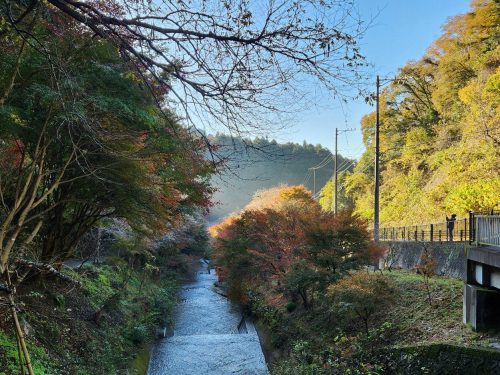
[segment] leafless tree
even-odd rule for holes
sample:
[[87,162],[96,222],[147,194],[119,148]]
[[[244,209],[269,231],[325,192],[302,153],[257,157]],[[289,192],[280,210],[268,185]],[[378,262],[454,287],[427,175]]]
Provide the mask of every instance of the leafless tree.
[[33,0],[26,2],[6,0],[10,23],[23,33],[23,21],[29,13],[39,9],[49,16],[61,12],[73,18],[82,30],[111,41],[120,49],[123,58],[132,60],[143,75],[155,79],[147,81],[153,90],[160,87],[168,93],[168,101],[160,104],[180,107],[184,116],[193,124],[214,124],[225,126],[226,131],[240,135],[256,131],[269,125],[262,114],[294,111],[318,89],[318,83],[339,98],[343,98],[362,82],[362,73],[365,63],[358,46],[358,40],[366,26],[357,16],[354,0],[178,0],[86,0]]

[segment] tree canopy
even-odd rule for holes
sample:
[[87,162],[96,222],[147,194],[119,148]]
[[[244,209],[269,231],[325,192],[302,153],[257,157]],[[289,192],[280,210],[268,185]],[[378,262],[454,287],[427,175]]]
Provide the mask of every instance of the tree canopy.
[[[20,14],[18,22],[12,22],[9,5],[2,4],[0,18],[0,175],[0,288],[7,297],[18,338],[29,373],[33,373],[17,315],[15,300],[16,288],[31,273],[61,275],[58,270],[66,260],[72,257],[79,240],[104,218],[118,218],[127,222],[138,238],[159,236],[172,226],[182,223],[185,215],[209,208],[212,189],[209,184],[214,165],[206,160],[205,142],[193,135],[189,128],[181,126],[177,117],[156,102],[161,90],[153,94],[133,64],[123,59],[116,47],[108,40],[96,40],[91,33],[83,32],[74,19],[50,9],[42,9],[32,2],[37,11]],[[24,32],[16,29],[22,18],[26,23]]]
[[204,122],[212,126],[214,122],[222,124],[230,131],[240,133],[247,129],[270,125],[255,122],[258,113],[262,119],[263,111],[280,111],[300,102],[308,88],[303,82],[309,81],[323,85],[337,95],[345,95],[353,86],[357,86],[364,62],[357,41],[366,26],[358,19],[353,1],[323,0],[291,1],[211,1],[201,0],[179,1],[145,1],[139,0],[85,1],[57,0],[35,1],[7,1],[1,6],[6,21],[22,35],[29,33],[29,24],[34,16],[55,20],[63,14],[74,19],[74,29],[109,42],[118,49],[123,59],[130,61],[143,76],[147,76],[151,88],[162,90],[184,110],[184,116],[196,123]]
[[[106,41],[91,43],[91,35],[82,35],[73,29],[72,21],[60,21],[59,30],[65,32],[55,37],[50,25],[43,22],[36,24],[32,30],[33,38],[51,40],[43,53],[27,44],[16,34],[6,34],[1,63],[3,73],[1,79],[5,99],[0,111],[2,118],[2,149],[10,151],[11,160],[2,164],[2,195],[4,199],[5,232],[11,231],[18,212],[26,212],[24,223],[34,223],[38,220],[43,221],[41,231],[45,240],[41,257],[48,261],[56,257],[67,258],[81,236],[100,218],[113,216],[127,219],[129,223],[139,229],[153,232],[178,218],[189,207],[208,207],[210,190],[208,177],[212,168],[204,159],[203,145],[178,124],[174,115],[160,111],[130,64],[123,62],[115,49]],[[36,203],[33,207],[21,197],[23,184],[34,194]],[[15,76],[15,89],[8,92],[11,78]],[[19,56],[19,60],[14,73],[10,64]],[[15,214],[8,220],[11,211]],[[34,187],[32,180],[38,181]]]
[[329,284],[339,279],[349,271],[360,267],[370,262],[371,247],[368,234],[364,222],[347,211],[335,216],[330,212],[322,212],[320,206],[313,198],[311,193],[302,186],[283,186],[258,193],[243,212],[239,216],[231,217],[210,229],[214,239],[214,260],[221,267],[221,274],[224,279],[228,279],[234,297],[240,298],[244,302],[254,293],[260,293],[270,304],[281,306],[287,301],[299,302],[306,308],[311,306],[317,293],[323,293]]
[[[472,1],[471,12],[454,17],[444,26],[442,35],[428,49],[425,55],[417,61],[411,61],[400,69],[394,81],[382,91],[380,100],[381,120],[380,134],[381,154],[381,223],[386,224],[412,224],[435,220],[444,220],[444,215],[454,212],[461,216],[466,215],[469,210],[480,211],[498,208],[500,204],[500,90],[500,28],[500,5],[494,0]],[[346,176],[345,191],[356,200],[356,212],[366,218],[373,218],[373,169],[375,113],[369,113],[362,120],[363,138],[366,148],[353,173]]]

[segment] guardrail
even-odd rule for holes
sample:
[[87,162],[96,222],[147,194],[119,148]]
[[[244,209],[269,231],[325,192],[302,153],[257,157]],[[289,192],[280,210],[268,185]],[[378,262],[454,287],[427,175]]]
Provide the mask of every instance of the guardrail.
[[380,241],[411,241],[434,242],[464,242],[468,241],[470,244],[495,246],[500,247],[500,210],[490,210],[484,213],[480,213],[469,212],[469,218],[454,221],[453,229],[450,234],[447,222],[441,222],[429,224],[394,227],[382,227],[380,230]]
[[386,241],[416,241],[439,242],[452,242],[469,241],[474,238],[473,235],[473,226],[471,226],[471,219],[455,220],[453,229],[450,233],[446,222],[441,222],[429,224],[394,227],[385,227],[380,229],[380,239]]
[[484,245],[495,246],[500,247],[500,215],[475,215],[475,240],[476,244],[480,245]]

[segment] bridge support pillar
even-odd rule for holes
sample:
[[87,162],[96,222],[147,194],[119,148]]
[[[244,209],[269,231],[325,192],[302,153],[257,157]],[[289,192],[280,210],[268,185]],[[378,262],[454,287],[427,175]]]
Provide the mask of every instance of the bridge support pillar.
[[494,248],[471,247],[468,252],[467,267],[463,298],[463,322],[471,325],[474,330],[488,330],[492,329],[496,330],[500,329],[500,249]]
[[487,330],[500,328],[500,291],[475,285],[467,284],[464,286],[463,317],[464,324],[470,324],[475,331]]

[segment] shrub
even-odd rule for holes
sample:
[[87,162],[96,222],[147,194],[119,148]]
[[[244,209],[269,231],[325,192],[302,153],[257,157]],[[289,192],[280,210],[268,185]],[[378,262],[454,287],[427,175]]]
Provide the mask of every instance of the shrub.
[[139,324],[130,328],[130,329],[127,335],[127,338],[137,346],[144,342],[145,340],[148,336],[148,331],[147,327],[143,324]]
[[393,299],[393,288],[388,278],[382,275],[370,274],[366,272],[357,272],[344,278],[328,287],[328,295],[332,298],[333,308],[343,313],[346,318],[352,317],[360,319],[363,324],[364,331],[368,336],[369,330],[369,321],[372,316],[383,309]]

